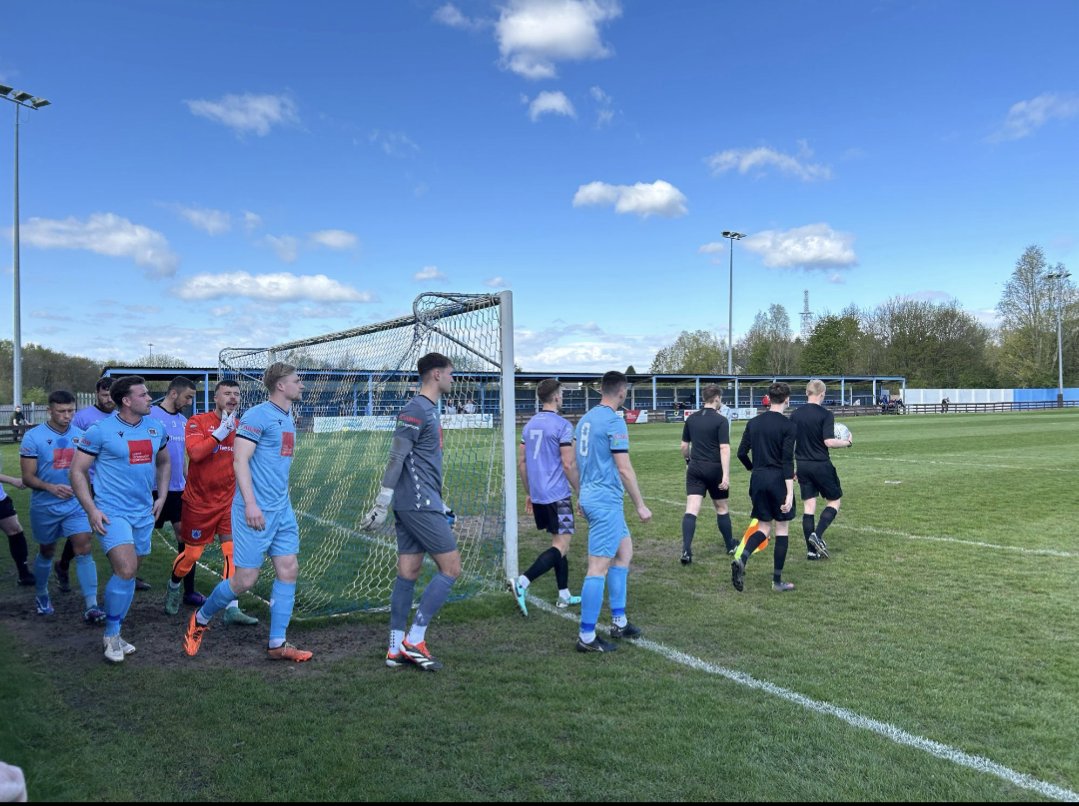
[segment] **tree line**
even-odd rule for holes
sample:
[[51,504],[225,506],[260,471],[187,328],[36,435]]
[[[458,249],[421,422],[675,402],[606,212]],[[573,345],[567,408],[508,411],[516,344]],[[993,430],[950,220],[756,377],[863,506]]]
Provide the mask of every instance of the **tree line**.
[[[766,375],[902,375],[915,387],[1055,387],[1058,379],[1057,318],[1059,310],[1062,326],[1065,386],[1079,382],[1079,296],[1062,263],[1050,267],[1040,246],[1029,246],[1017,262],[997,304],[998,326],[990,329],[955,301],[936,302],[896,296],[871,309],[850,305],[837,314],[827,313],[817,318],[808,339],[794,333],[788,311],[779,303],[757,313],[749,330],[732,348],[736,373]],[[649,370],[654,374],[727,374],[727,341],[706,330],[684,331],[673,343],[658,350]]]

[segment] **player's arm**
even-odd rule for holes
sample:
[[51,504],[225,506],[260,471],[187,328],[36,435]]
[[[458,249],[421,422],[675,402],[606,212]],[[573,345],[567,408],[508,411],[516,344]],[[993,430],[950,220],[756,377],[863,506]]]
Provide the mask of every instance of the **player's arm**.
[[37,476],[38,460],[37,456],[20,456],[20,464],[22,476],[21,483],[31,489],[47,492],[62,500],[70,499],[74,494],[72,488],[68,485],[46,483]]
[[576,455],[573,443],[560,445],[560,454],[563,470],[570,484],[574,494],[579,497],[580,493],[579,476],[579,470],[576,461]]
[[171,473],[171,461],[167,447],[168,439],[162,441],[156,455],[156,483],[159,493],[152,506],[152,512],[156,521],[164,507],[168,492]]
[[108,516],[98,510],[90,493],[89,470],[96,459],[96,454],[84,451],[81,446],[74,456],[69,473],[72,488],[77,499],[87,515],[91,527],[94,533],[101,535],[106,534],[106,526],[109,522]]
[[533,509],[528,479],[526,461],[526,446],[523,440],[519,443],[517,455],[518,457],[517,464],[518,474],[526,494],[525,499],[525,509],[526,513],[532,513]]
[[390,449],[388,462],[382,478],[380,491],[376,497],[374,505],[361,519],[359,528],[368,529],[381,525],[386,519],[396,486],[404,469],[404,462],[414,446],[422,425],[422,419],[407,411],[407,407],[400,414]]
[[19,489],[23,489],[25,485],[22,479],[23,478],[11,476],[4,474],[0,474],[0,483],[4,483]]
[[780,510],[785,513],[789,511],[793,505],[794,452],[797,432],[794,424],[788,421],[783,435],[782,450],[782,466],[785,483],[785,500]]
[[729,421],[721,415],[721,419],[718,434],[720,461],[722,469],[722,479],[720,483],[720,489],[726,490],[729,489],[730,475],[730,428]]
[[250,462],[256,447],[256,443],[241,435],[234,441],[233,464],[237,487],[244,503],[245,515],[245,522],[253,529],[260,531],[265,528],[265,518],[258,505],[255,497],[250,466]]
[[737,457],[743,465],[748,471],[752,471],[753,464],[749,456],[751,448],[750,423],[747,423],[746,427],[743,433],[737,453]]
[[834,438],[835,426],[834,416],[831,412],[827,412],[827,415],[822,425],[822,435],[824,444],[829,448],[843,448],[852,446],[852,439],[843,440]]
[[683,439],[680,444],[680,451],[687,465],[690,460],[691,443]]
[[651,520],[652,515],[641,494],[635,472],[632,466],[628,452],[623,451],[611,453],[623,484],[633,503],[642,522],[647,522]]

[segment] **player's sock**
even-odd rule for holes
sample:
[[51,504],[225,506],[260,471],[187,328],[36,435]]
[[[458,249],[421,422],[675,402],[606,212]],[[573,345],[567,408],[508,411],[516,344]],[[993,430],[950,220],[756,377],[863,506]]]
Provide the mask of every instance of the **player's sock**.
[[517,580],[517,584],[522,590],[527,590],[530,585],[531,581],[525,574],[520,574]]
[[813,554],[816,550],[810,545],[809,541],[810,535],[816,531],[815,520],[813,515],[808,514],[804,514],[802,518],[802,527],[807,546]]
[[98,573],[96,564],[91,554],[87,553],[83,555],[78,555],[74,558],[76,574],[84,599],[86,608],[97,606]]
[[822,537],[825,531],[831,524],[838,514],[838,510],[833,507],[829,506],[824,509],[816,530],[817,534]]
[[215,586],[210,595],[196,613],[196,619],[198,623],[203,625],[207,624],[214,615],[227,607],[230,602],[235,599],[236,595],[232,588],[229,580],[223,580]]
[[696,526],[697,516],[689,513],[684,513],[682,522],[683,553],[690,553]]
[[736,556],[742,563],[744,567],[756,549],[768,539],[763,531],[757,529],[748,539],[745,545]]
[[730,513],[717,514],[717,526],[723,538],[725,546],[727,551],[734,549],[737,545],[733,537],[733,531]]
[[559,561],[555,566],[556,582],[560,592],[565,591],[568,597],[568,583],[569,571],[568,558],[559,551]]
[[789,535],[779,535],[777,534],[775,538],[773,582],[777,583],[781,581],[782,574],[788,549],[789,539]]
[[135,578],[124,579],[113,573],[105,587],[104,596],[106,615],[105,637],[119,635],[121,624],[129,609],[134,596],[135,588]]
[[36,595],[40,597],[48,597],[48,582],[52,567],[51,559],[43,556],[39,551],[35,558],[33,574],[35,578]]
[[416,644],[425,641],[425,632],[427,627],[445,603],[456,579],[440,572],[433,577],[426,587],[422,596],[412,625],[409,632],[408,639],[409,643]]
[[579,631],[580,640],[586,643],[591,643],[596,638],[595,629],[602,605],[605,583],[605,576],[586,576],[583,581],[581,592],[581,613]]
[[627,622],[625,613],[627,598],[627,584],[629,568],[621,566],[610,566],[607,576],[609,604],[613,621],[617,626],[624,627]]
[[571,591],[567,588],[560,588],[558,594],[560,599],[568,602],[572,597]]
[[538,578],[551,569],[556,568],[562,556],[558,549],[551,547],[539,555],[531,566],[524,574],[530,582]]
[[414,595],[415,580],[408,580],[398,575],[395,580],[391,594],[390,626],[391,632],[396,631],[403,633],[407,626],[408,615],[411,609]]
[[72,542],[69,538],[65,543],[58,565],[61,572],[65,573],[69,572],[71,562],[75,556],[74,547]]
[[[288,583],[275,579],[272,588],[270,604],[270,615],[269,644],[270,648],[276,648],[284,644],[287,628],[291,619],[294,606],[296,582]],[[229,591],[231,599],[231,587]]]
[[[183,581],[185,594],[190,594],[195,592],[195,565],[193,560],[190,569],[183,577]],[[179,552],[183,553],[185,549],[185,545],[180,539],[177,542]]]
[[227,580],[232,578],[234,571],[234,549],[232,540],[223,540],[221,543],[221,549],[223,560],[223,567],[222,578]]
[[405,636],[405,632],[402,630],[397,630],[391,629],[390,632],[389,645],[388,650],[390,654],[396,654],[400,649],[401,642]]
[[28,546],[24,532],[20,532],[16,534],[8,536],[9,549],[11,556],[15,563],[20,578],[28,577],[32,575],[27,565],[28,555]]

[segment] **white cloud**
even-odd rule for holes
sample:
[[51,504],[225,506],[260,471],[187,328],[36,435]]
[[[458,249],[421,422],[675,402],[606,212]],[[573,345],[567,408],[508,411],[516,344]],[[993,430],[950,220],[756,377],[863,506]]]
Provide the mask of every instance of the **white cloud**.
[[195,227],[204,231],[211,235],[223,234],[231,229],[231,218],[228,212],[213,209],[194,207],[186,207],[177,205],[175,209],[181,216]]
[[241,95],[227,95],[216,101],[204,100],[186,100],[185,102],[192,114],[226,125],[240,135],[251,133],[261,136],[267,135],[273,126],[299,123],[299,118],[296,103],[286,95],[257,95],[248,93]]
[[484,284],[489,287],[499,289],[508,287],[508,282],[501,276],[496,276],[485,280],[484,279]]
[[325,302],[374,302],[376,297],[369,292],[361,291],[323,275],[297,275],[285,272],[254,275],[244,271],[217,274],[205,273],[186,279],[175,288],[175,292],[180,298],[188,300],[204,300],[231,297],[236,297],[275,302],[292,302],[302,300]]
[[542,114],[554,114],[576,118],[576,112],[571,102],[565,94],[560,91],[543,91],[538,94],[536,98],[532,100],[529,106],[529,116],[533,122],[537,121]]
[[[783,231],[766,230],[747,237],[741,242],[747,250],[762,256],[764,265],[773,268],[801,268],[809,270],[847,269],[858,263],[853,247],[854,235],[847,233],[836,232],[824,222]],[[829,282],[842,282],[842,275],[833,272],[829,277]]]
[[655,215],[666,217],[678,217],[687,213],[686,198],[678,189],[666,181],[659,180],[650,184],[638,183],[631,185],[613,185],[597,181],[580,186],[574,197],[573,203],[575,207],[590,205],[614,206],[616,213],[631,213],[644,217]]
[[337,250],[344,250],[353,249],[357,247],[359,243],[357,236],[347,231],[336,229],[328,229],[311,233],[310,240],[317,245],[327,248]]
[[433,280],[445,280],[446,276],[434,265],[429,265],[422,268],[419,272],[415,273],[413,277],[415,281],[421,282]]
[[130,258],[151,277],[169,277],[175,274],[180,259],[169,247],[167,239],[160,233],[112,213],[94,213],[86,221],[72,217],[62,220],[32,218],[20,227],[20,238],[24,244],[47,249],[81,249],[108,256]]
[[596,124],[598,128],[608,125],[613,121],[614,114],[613,107],[613,98],[597,86],[590,87],[590,95],[596,102],[598,106]]
[[262,226],[262,219],[258,214],[248,211],[243,211],[244,230],[250,233]]
[[488,22],[479,18],[471,19],[466,16],[453,3],[446,3],[434,12],[433,19],[439,23],[454,28],[466,30],[476,30],[488,26]]
[[735,169],[742,175],[752,172],[763,174],[771,167],[783,174],[794,176],[804,181],[812,181],[832,178],[830,166],[806,162],[813,154],[805,143],[801,140],[799,153],[795,156],[782,153],[770,148],[764,147],[725,150],[712,155],[705,160],[715,176]]
[[625,334],[609,333],[594,323],[567,323],[557,319],[552,325],[541,330],[518,328],[514,332],[515,361],[527,371],[595,371],[599,373],[611,370],[623,370],[631,364],[640,369],[649,367],[658,346],[673,341],[673,336],[639,333]]
[[617,0],[511,0],[502,10],[494,29],[504,67],[529,79],[553,78],[557,75],[556,62],[608,58],[613,51],[600,40],[600,24],[621,16],[621,7]]
[[726,242],[710,242],[698,248],[698,253],[703,254],[713,254],[726,251],[727,246]]
[[1060,94],[1056,93],[1044,93],[1034,98],[1018,102],[1011,107],[1004,122],[988,139],[993,142],[1016,140],[1029,136],[1051,120],[1056,119],[1061,120],[1079,116],[1079,94],[1071,93]]
[[397,157],[406,157],[414,155],[420,151],[420,147],[405,134],[401,132],[393,132],[378,130],[373,130],[368,137],[369,142],[379,146],[386,155]]
[[263,239],[263,243],[273,248],[278,256],[283,262],[290,263],[295,262],[298,256],[299,240],[292,236],[280,236],[266,235]]

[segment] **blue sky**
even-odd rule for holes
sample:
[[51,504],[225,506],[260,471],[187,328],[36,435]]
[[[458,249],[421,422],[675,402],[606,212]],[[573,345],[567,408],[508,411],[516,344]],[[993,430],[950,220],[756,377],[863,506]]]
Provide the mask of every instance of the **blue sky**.
[[[162,351],[211,365],[222,347],[275,343],[399,316],[422,290],[514,290],[518,363],[530,371],[642,368],[684,328],[727,332],[728,250],[720,232],[732,228],[749,236],[735,246],[735,339],[773,302],[785,305],[797,331],[804,288],[816,313],[877,304],[895,295],[957,301],[987,323],[1016,260],[1030,243],[1042,245],[1050,262],[1079,266],[1079,4],[1072,2],[642,2],[634,0],[152,3],[43,0],[11,4],[0,81],[50,99],[54,105],[21,117],[23,340],[105,360]],[[0,189],[10,186],[14,108],[3,104],[0,116]],[[0,289],[5,336],[11,329],[10,248]],[[0,221],[11,221],[11,193],[0,191]]]

